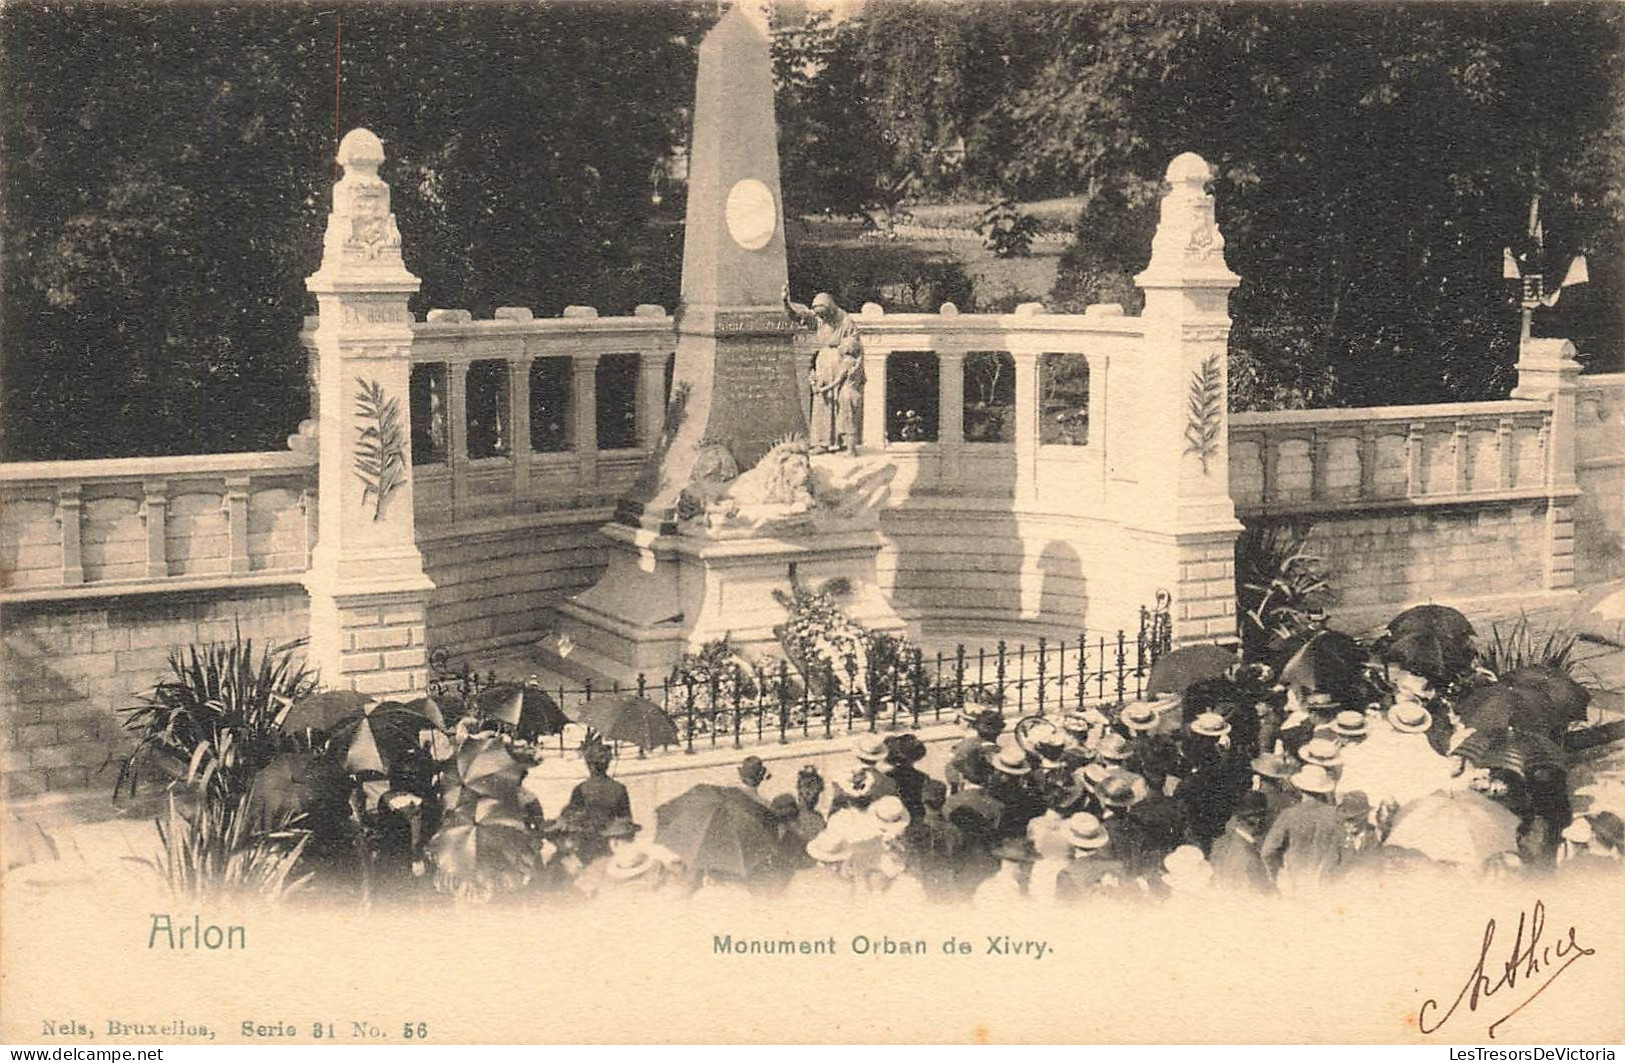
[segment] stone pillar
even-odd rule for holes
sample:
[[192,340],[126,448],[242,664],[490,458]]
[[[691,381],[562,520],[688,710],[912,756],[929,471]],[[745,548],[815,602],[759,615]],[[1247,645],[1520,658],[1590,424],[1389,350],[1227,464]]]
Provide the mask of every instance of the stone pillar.
[[578,464],[577,481],[579,492],[584,496],[597,495],[598,477],[598,445],[596,376],[599,357],[594,354],[576,357],[573,363],[573,384],[571,400],[573,415],[574,441]]
[[637,395],[638,446],[653,452],[658,447],[664,426],[665,414],[665,385],[666,353],[662,351],[639,351],[639,371]]
[[168,576],[166,519],[168,502],[168,484],[165,479],[143,481],[143,505],[142,512],[147,534],[146,575],[150,578],[164,578]]
[[311,656],[325,687],[398,697],[421,692],[426,681],[425,607],[432,584],[425,574],[415,540],[409,400],[412,330],[407,300],[420,283],[405,269],[388,187],[377,175],[384,158],[381,141],[369,131],[357,128],[345,136],[338,151],[344,175],[335,187],[320,269],[305,282],[318,299],[319,321],[313,336],[319,364],[319,535],[305,583],[310,595]]
[[529,509],[530,485],[530,458],[531,454],[530,431],[529,359],[520,354],[508,354],[510,449],[513,473],[512,487],[517,512]]
[[1035,502],[1038,494],[1036,461],[1040,442],[1038,368],[1040,353],[1034,350],[1018,349],[1011,352],[1015,367],[1014,447],[1016,462],[1016,476],[1015,489],[1017,499],[1023,502]]
[[958,349],[938,350],[939,388],[938,444],[941,458],[937,490],[949,493],[957,491],[961,470],[961,459],[964,441],[963,429],[964,413],[964,366],[966,352]]
[[889,349],[865,343],[863,363],[865,373],[862,443],[865,449],[884,450],[886,445],[887,359],[891,353]]
[[1548,495],[1545,585],[1548,590],[1565,590],[1574,587],[1574,502],[1580,493],[1575,468],[1576,403],[1581,370],[1573,343],[1560,339],[1526,339],[1521,347],[1517,382],[1511,397],[1549,404],[1551,421],[1545,442],[1546,478]]
[[1240,280],[1224,263],[1224,240],[1214,218],[1214,200],[1205,186],[1213,174],[1203,158],[1188,152],[1171,161],[1149,265],[1135,280],[1145,293],[1143,353],[1137,372],[1139,402],[1129,409],[1114,402],[1107,421],[1126,417],[1137,421],[1135,453],[1127,459],[1134,467],[1119,501],[1127,515],[1140,599],[1150,603],[1159,589],[1172,592],[1174,639],[1188,642],[1235,636],[1234,542],[1240,528],[1229,493],[1227,380],[1228,296]]

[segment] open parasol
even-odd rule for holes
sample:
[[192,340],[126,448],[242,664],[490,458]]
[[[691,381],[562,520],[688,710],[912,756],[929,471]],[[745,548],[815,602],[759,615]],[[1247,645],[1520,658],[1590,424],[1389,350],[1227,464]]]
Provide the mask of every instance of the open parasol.
[[1497,854],[1516,850],[1517,818],[1510,810],[1474,790],[1440,791],[1418,799],[1402,807],[1397,814],[1385,845],[1415,850],[1435,860],[1475,869]]
[[1341,699],[1351,697],[1357,693],[1368,654],[1367,650],[1353,637],[1341,632],[1324,629],[1287,639],[1280,648],[1278,669],[1281,682],[1289,687],[1314,692],[1330,693]]
[[363,713],[376,700],[355,690],[331,690],[310,695],[292,703],[279,713],[277,725],[284,733],[295,734],[307,730],[327,732],[339,724]]
[[467,739],[448,764],[442,777],[442,795],[448,809],[478,798],[515,799],[529,766],[513,756],[500,737],[491,735]]
[[779,843],[770,810],[740,789],[701,783],[656,809],[657,824],[656,841],[677,855],[694,872],[712,871],[738,878],[745,878],[771,860]]
[[1455,753],[1481,768],[1499,768],[1525,778],[1533,771],[1542,768],[1564,768],[1567,761],[1561,748],[1548,736],[1538,733],[1508,729],[1492,733],[1475,731],[1456,748]]
[[1592,696],[1591,691],[1579,683],[1564,669],[1550,664],[1535,664],[1516,669],[1502,678],[1505,683],[1538,691],[1548,699],[1557,711],[1556,717],[1564,723],[1585,721]]
[[1455,709],[1464,724],[1483,734],[1492,736],[1509,729],[1547,735],[1561,731],[1567,722],[1545,694],[1536,688],[1505,683],[1488,683],[1474,689],[1461,699]]
[[1452,608],[1434,605],[1424,605],[1405,610],[1387,624],[1388,636],[1383,647],[1384,660],[1401,664],[1409,670],[1439,683],[1461,673],[1471,664],[1475,652],[1472,640],[1475,631],[1463,614]]
[[1216,644],[1202,644],[1178,648],[1160,657],[1152,666],[1144,694],[1149,698],[1165,693],[1183,695],[1187,688],[1196,682],[1223,677],[1238,662],[1234,652]]
[[655,702],[631,693],[613,693],[587,701],[579,709],[578,722],[595,730],[606,740],[631,743],[644,750],[675,744],[678,738],[676,724]]
[[497,684],[482,691],[474,700],[474,708],[481,715],[509,726],[519,739],[531,741],[541,736],[561,733],[570,721],[550,696],[538,688],[519,684]]
[[540,852],[539,839],[525,822],[521,810],[511,802],[493,798],[480,798],[449,810],[442,824],[430,840],[428,849],[438,869],[457,878],[487,882],[520,879],[534,869]]
[[387,776],[396,760],[418,748],[420,732],[432,726],[428,719],[398,702],[386,701],[365,706],[361,713],[337,724],[332,729],[328,750],[342,753],[342,762],[347,771],[358,774],[369,773]]

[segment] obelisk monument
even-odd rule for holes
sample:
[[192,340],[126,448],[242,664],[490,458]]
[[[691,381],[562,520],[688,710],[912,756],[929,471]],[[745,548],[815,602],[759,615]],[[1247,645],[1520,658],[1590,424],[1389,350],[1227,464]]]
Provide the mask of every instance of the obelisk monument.
[[670,528],[678,496],[691,479],[701,444],[725,447],[740,470],[751,467],[777,440],[807,430],[793,340],[796,327],[782,308],[781,292],[788,279],[769,41],[764,27],[743,4],[735,4],[700,45],[691,148],[683,264],[672,397],[657,465],[620,508],[620,519],[652,529]]

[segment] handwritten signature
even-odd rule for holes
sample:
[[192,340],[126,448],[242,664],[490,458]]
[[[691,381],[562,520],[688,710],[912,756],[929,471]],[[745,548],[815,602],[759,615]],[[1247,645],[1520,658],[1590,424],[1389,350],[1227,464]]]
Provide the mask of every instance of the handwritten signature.
[[1515,990],[1521,980],[1527,987],[1543,972],[1545,977],[1534,990],[1488,1027],[1489,1038],[1495,1038],[1500,1027],[1536,998],[1576,961],[1595,954],[1595,949],[1584,947],[1578,942],[1576,928],[1569,925],[1566,935],[1549,944],[1542,944],[1546,913],[1543,901],[1537,900],[1529,914],[1520,912],[1509,958],[1497,964],[1489,959],[1498,924],[1493,917],[1487,921],[1477,962],[1455,999],[1430,1026],[1430,1012],[1437,1013],[1440,1008],[1439,1000],[1430,998],[1423,1003],[1418,1014],[1418,1025],[1422,1033],[1431,1035],[1444,1026],[1465,1001],[1470,1012],[1477,1012],[1482,1000],[1488,1007],[1488,998],[1503,990]]

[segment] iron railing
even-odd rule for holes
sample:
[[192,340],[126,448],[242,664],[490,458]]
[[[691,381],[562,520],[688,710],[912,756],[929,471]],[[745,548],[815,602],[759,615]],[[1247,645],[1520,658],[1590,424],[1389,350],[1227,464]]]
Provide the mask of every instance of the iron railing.
[[[1121,703],[1141,697],[1151,665],[1171,646],[1171,622],[1164,598],[1156,609],[1140,608],[1139,629],[1131,639],[1124,629],[1111,636],[1080,632],[1076,638],[997,645],[928,655],[916,647],[897,659],[863,663],[847,654],[839,670],[829,661],[805,674],[782,658],[773,667],[737,662],[701,670],[679,669],[656,680],[640,674],[634,683],[598,686],[586,681],[580,687],[531,685],[544,689],[573,720],[587,701],[610,694],[634,693],[659,705],[676,723],[679,747],[688,754],[711,748],[742,748],[747,744],[834,737],[862,731],[913,729],[951,719],[967,703],[983,704],[1009,718]],[[451,670],[437,654],[430,696],[468,701],[497,677]],[[566,750],[566,736],[558,735],[559,749]]]

